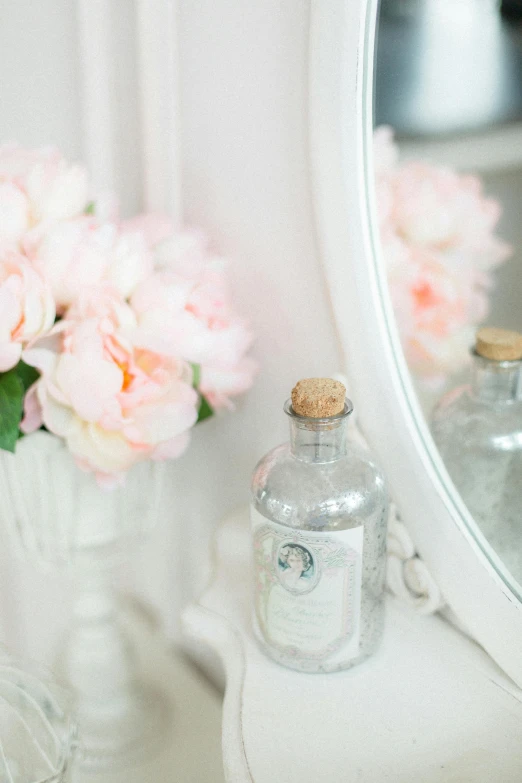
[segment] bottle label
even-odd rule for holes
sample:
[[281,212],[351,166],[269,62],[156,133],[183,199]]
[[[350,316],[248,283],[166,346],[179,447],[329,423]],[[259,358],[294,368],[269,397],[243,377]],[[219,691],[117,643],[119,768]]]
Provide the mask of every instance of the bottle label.
[[359,655],[363,536],[363,525],[338,532],[318,532],[291,528],[269,520],[252,506],[251,511],[255,574],[255,620],[256,632],[264,643],[278,653],[282,661],[290,659],[303,668],[320,669],[322,661],[326,663],[325,671],[339,668]]

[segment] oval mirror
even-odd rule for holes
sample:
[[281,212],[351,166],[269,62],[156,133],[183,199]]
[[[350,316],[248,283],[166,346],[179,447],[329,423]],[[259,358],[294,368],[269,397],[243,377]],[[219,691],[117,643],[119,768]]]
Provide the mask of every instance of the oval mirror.
[[[519,214],[522,201],[522,23],[508,4],[490,0],[383,0],[379,9],[377,0],[312,1],[310,96],[310,135],[316,211],[321,251],[352,393],[364,432],[388,474],[394,499],[419,551],[460,622],[518,684],[522,685],[522,526],[518,509],[522,498],[522,391],[521,375],[522,289],[522,232]],[[501,327],[504,331],[479,331],[483,327]]]

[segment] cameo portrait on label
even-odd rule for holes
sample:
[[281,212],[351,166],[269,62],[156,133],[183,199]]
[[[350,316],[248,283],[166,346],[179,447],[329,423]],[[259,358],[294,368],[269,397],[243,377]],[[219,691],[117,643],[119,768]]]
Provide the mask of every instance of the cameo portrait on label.
[[255,577],[255,614],[254,630],[261,642],[284,658],[291,659],[316,670],[318,666],[326,666],[333,670],[358,654],[359,639],[363,538],[363,527],[359,526],[338,532],[323,532],[299,529],[293,529],[264,517],[257,509],[251,508]]
[[307,547],[291,539],[280,543],[276,551],[276,571],[280,584],[289,592],[295,594],[304,594],[313,590],[317,583],[319,576],[319,560],[311,547]]

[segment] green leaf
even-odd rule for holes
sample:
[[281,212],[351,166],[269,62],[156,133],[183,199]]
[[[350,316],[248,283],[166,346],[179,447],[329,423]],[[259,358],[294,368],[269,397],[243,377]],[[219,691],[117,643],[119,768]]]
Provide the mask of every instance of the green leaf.
[[196,363],[192,363],[191,365],[193,372],[193,381],[192,383],[193,387],[197,389],[199,386],[201,378],[201,369],[200,365]]
[[26,364],[21,360],[15,368],[16,373],[22,382],[25,391],[27,391],[30,387],[39,377],[39,372],[33,367]]
[[87,205],[84,211],[84,214],[89,215],[94,215],[95,213],[95,203],[96,202],[92,201],[87,204]]
[[[26,364],[21,360],[14,369],[17,375],[22,383],[24,391],[24,396],[27,391],[40,376],[40,373],[33,367]],[[24,438],[24,433],[19,429],[18,435],[18,439]]]
[[23,408],[24,386],[14,367],[14,369],[0,375],[0,448],[14,453],[19,431],[19,426],[22,416]]
[[213,410],[206,399],[202,396],[200,407],[199,407],[197,423],[201,422],[210,417],[214,414]]

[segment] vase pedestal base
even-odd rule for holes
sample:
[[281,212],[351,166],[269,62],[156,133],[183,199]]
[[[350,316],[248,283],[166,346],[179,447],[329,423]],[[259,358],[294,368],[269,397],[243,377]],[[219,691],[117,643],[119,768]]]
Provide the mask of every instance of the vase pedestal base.
[[120,769],[125,766],[134,766],[153,756],[161,750],[172,716],[171,706],[168,700],[158,688],[148,683],[136,683],[130,688],[128,693],[109,705],[105,703],[97,704],[78,704],[76,716],[80,730],[80,765],[86,771],[106,771]]
[[91,770],[115,770],[126,766],[134,766],[154,755],[159,750],[169,726],[170,704],[162,689],[150,682],[143,674],[143,665],[121,609],[119,597],[107,578],[110,571],[101,571],[84,578],[83,589],[78,589],[72,622],[60,655],[62,672],[75,697],[76,717],[79,729],[82,767]]

